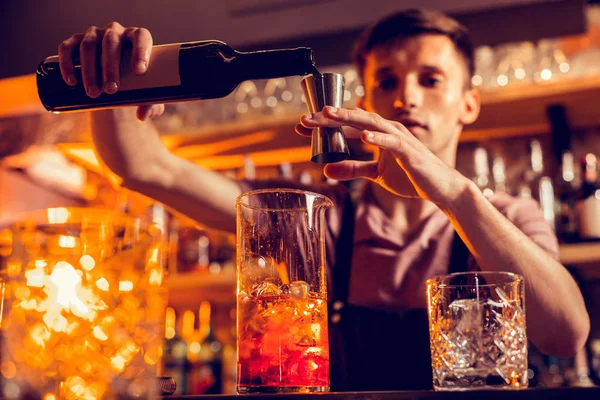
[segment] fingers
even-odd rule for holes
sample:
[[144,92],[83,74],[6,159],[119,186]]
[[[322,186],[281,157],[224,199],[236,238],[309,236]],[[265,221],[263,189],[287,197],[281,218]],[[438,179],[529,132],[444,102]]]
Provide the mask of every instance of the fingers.
[[77,80],[74,69],[74,64],[73,59],[76,53],[78,52],[80,43],[84,36],[83,34],[76,34],[61,43],[58,48],[59,63],[60,71],[64,81],[71,86],[77,85]]
[[149,31],[144,28],[128,28],[125,32],[125,34],[132,46],[131,69],[137,74],[142,74],[146,72],[150,60],[153,43],[152,37]]
[[404,128],[398,123],[387,120],[375,113],[370,113],[358,108],[348,109],[331,107],[327,106],[319,113],[305,115],[301,117],[301,125],[307,128],[324,127],[343,127],[344,136],[349,139],[356,139],[361,138],[361,134],[363,130],[368,130],[396,134],[404,132]]
[[131,68],[136,74],[143,74],[147,69],[153,45],[153,40],[149,30],[142,28],[125,28],[117,22],[112,22],[103,29],[92,26],[83,34],[75,34],[60,44],[58,50],[60,70],[63,78],[71,86],[78,84],[76,76],[74,59],[79,53],[83,85],[88,95],[94,98],[98,97],[103,91],[109,94],[117,93],[120,86],[120,67],[122,55],[122,51],[125,46],[132,48]]
[[306,114],[301,117],[301,124],[306,127],[311,129],[317,127],[339,127],[343,125],[338,122],[332,120],[328,118],[322,113],[316,113],[314,114]]
[[358,108],[349,109],[330,107],[325,107],[322,112],[322,115],[335,123],[343,125],[349,125],[359,130],[366,130],[391,133],[397,133],[398,129],[394,123],[385,119],[379,115],[375,113],[368,112]]
[[342,181],[360,178],[365,178],[373,180],[377,178],[378,174],[378,161],[362,161],[348,160],[332,164],[327,164],[324,169],[324,173],[328,178]]
[[300,136],[307,137],[311,137],[312,135],[312,130],[313,129],[304,127],[302,124],[298,124],[295,126],[295,130]]
[[[295,131],[302,136],[306,136],[308,137],[312,136],[312,129],[316,127],[341,127],[340,123],[335,122],[327,119],[321,113],[317,113],[313,115],[306,115],[301,118],[301,123],[296,125]],[[362,131],[351,126],[342,126],[342,130],[344,135],[347,139],[359,139]]]
[[89,28],[86,32],[79,46],[81,65],[81,70],[84,87],[88,95],[93,98],[100,96],[101,92],[99,86],[99,78],[96,65],[98,46],[102,39],[102,31],[95,26]]
[[398,135],[392,135],[384,133],[365,130],[361,134],[361,138],[365,143],[374,145],[384,150],[388,150],[397,155],[401,151],[403,138]]
[[102,39],[102,64],[103,86],[104,93],[112,94],[116,93],[120,86],[120,66],[122,43],[122,35],[125,29],[119,23],[113,22],[107,26]]

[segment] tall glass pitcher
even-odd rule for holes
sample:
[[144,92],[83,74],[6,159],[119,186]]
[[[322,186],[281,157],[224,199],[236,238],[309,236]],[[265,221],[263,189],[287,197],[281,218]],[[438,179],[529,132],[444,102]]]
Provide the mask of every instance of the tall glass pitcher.
[[315,193],[296,190],[275,189],[254,191],[241,195],[237,201],[237,315],[238,381],[237,389],[239,393],[263,392],[321,392],[329,390],[329,353],[328,344],[325,239],[326,231],[325,212],[333,203],[326,197]]

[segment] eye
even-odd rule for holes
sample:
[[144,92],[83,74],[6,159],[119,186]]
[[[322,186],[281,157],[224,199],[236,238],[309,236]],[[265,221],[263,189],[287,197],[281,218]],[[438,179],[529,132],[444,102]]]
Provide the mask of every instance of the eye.
[[426,87],[433,88],[440,86],[443,81],[441,77],[436,75],[426,75],[421,78],[421,84]]
[[395,89],[397,85],[397,79],[392,77],[388,77],[390,78],[385,78],[378,81],[377,86],[379,88],[384,91],[390,91]]

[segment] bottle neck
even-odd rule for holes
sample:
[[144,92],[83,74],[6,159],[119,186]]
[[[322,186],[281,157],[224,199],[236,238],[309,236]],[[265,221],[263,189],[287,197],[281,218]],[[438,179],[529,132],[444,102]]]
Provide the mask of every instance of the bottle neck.
[[240,53],[236,61],[239,73],[245,80],[264,79],[298,75],[305,75],[318,72],[314,64],[312,50],[309,48],[297,48],[293,49],[268,50],[263,51]]

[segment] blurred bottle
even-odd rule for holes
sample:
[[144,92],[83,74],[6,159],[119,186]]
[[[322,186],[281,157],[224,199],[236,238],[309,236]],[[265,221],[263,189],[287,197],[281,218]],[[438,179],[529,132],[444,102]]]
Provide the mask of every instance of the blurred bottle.
[[544,174],[544,170],[543,153],[541,143],[536,138],[530,142],[530,164],[524,175],[523,180],[520,185],[518,193],[520,197],[532,198],[539,202],[544,218],[553,229],[555,229],[555,208],[554,185],[551,178]]
[[298,179],[301,184],[307,186],[312,184],[313,182],[313,177],[310,171],[308,170],[304,170],[300,172]]
[[600,239],[600,189],[597,177],[597,157],[593,154],[588,152],[582,161],[581,168],[583,181],[578,193],[576,207],[579,223],[579,235],[582,240],[595,240]]
[[575,165],[574,156],[571,151],[567,151],[562,154],[561,168],[558,175],[556,181],[557,198],[559,202],[559,209],[557,217],[556,229],[558,240],[564,243],[571,243],[578,240],[577,212],[576,213],[577,191],[575,176]]
[[191,368],[188,381],[191,394],[218,394],[222,393],[223,355],[223,348],[222,343],[214,336],[213,323],[211,317],[211,306],[209,302],[203,301],[200,306],[199,313],[199,324],[200,336],[203,338],[198,347],[198,352],[190,353],[192,357],[190,360]]
[[278,170],[280,178],[287,180],[293,180],[293,168],[291,163],[287,162],[282,162],[279,166]]
[[504,160],[502,156],[497,156],[493,158],[492,169],[492,173],[494,184],[494,191],[499,192],[510,193],[508,187],[506,183],[506,173]]
[[241,173],[242,173],[242,178],[244,179],[251,180],[255,180],[257,175],[256,174],[256,167],[254,162],[252,158],[248,155],[244,156],[244,161]]
[[165,340],[163,348],[163,371],[162,375],[172,377],[175,379],[177,386],[176,394],[187,394],[187,376],[189,369],[189,364],[187,356],[188,346],[187,342],[177,334],[176,327],[176,316],[174,308],[167,307],[165,317]]
[[490,179],[490,173],[489,166],[488,153],[486,149],[480,146],[478,146],[474,151],[473,155],[474,159],[474,171],[475,175],[473,180],[477,185],[486,197],[490,197],[494,194],[492,183]]
[[600,385],[600,338],[593,338],[589,340],[588,348],[589,347],[591,376],[597,385]]
[[553,159],[559,166],[559,169],[555,175],[555,184],[557,204],[556,227],[557,238],[562,242],[573,242],[577,240],[577,219],[575,207],[577,191],[575,161],[572,149],[572,130],[567,117],[567,113],[565,107],[560,104],[554,104],[548,106],[546,110],[551,127],[551,132]]
[[543,171],[543,156],[540,142],[537,140],[533,140],[530,142],[529,155],[529,164],[527,168],[523,173],[523,177],[519,185],[518,194],[520,197],[529,198],[535,198],[536,200],[539,198],[539,194],[537,190],[534,190],[537,182],[541,176]]
[[545,364],[545,369],[542,371],[540,379],[540,385],[544,387],[551,388],[556,388],[565,386],[566,382],[561,369],[560,361],[557,357],[551,356],[544,356]]
[[237,394],[237,362],[236,339],[237,335],[236,322],[236,308],[235,306],[230,309],[229,316],[229,328],[227,336],[228,340],[225,341],[223,345],[223,394]]
[[207,232],[203,230],[188,226],[180,229],[178,236],[177,261],[177,273],[196,272],[207,272],[210,265],[210,249],[211,243],[210,238]]
[[573,361],[572,372],[569,377],[568,386],[575,387],[591,387],[595,385],[590,377],[590,370],[588,362],[588,357],[586,348],[584,347],[574,356]]

